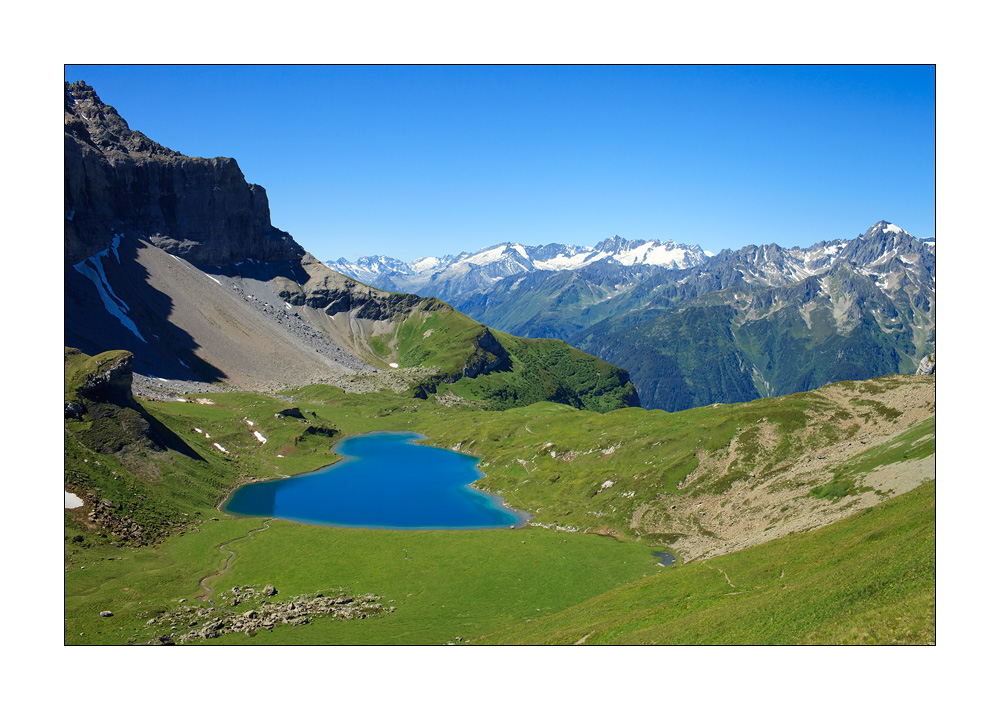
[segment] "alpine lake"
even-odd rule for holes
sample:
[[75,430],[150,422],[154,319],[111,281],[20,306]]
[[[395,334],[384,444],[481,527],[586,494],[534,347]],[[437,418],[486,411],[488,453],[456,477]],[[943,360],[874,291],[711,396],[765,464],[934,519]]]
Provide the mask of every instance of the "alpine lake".
[[423,435],[413,432],[378,432],[345,438],[332,449],[344,459],[311,473],[282,479],[252,483],[236,489],[222,509],[235,515],[270,517],[308,524],[343,527],[401,529],[480,529],[517,527],[527,523],[528,514],[505,507],[500,496],[473,489],[468,485],[482,476],[475,457],[448,450],[416,444]]

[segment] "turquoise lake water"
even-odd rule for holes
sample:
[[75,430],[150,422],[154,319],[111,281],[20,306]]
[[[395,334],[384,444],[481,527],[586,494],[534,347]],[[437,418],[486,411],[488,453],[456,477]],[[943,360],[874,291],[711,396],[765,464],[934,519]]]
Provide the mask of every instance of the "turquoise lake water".
[[345,527],[412,529],[474,529],[507,527],[524,523],[528,515],[504,506],[499,497],[469,488],[468,484],[483,476],[476,467],[478,459],[467,455],[413,443],[426,437],[412,432],[379,432],[344,439],[333,449],[345,459],[316,472],[284,479],[249,484],[236,490],[223,508],[227,512],[244,515],[274,517],[298,522]]

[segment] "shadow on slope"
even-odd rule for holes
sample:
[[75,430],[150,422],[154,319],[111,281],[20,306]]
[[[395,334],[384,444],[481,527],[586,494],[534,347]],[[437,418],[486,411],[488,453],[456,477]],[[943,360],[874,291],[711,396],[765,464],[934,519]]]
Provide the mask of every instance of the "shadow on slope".
[[90,257],[95,261],[99,259],[107,285],[103,297],[133,322],[138,333],[134,332],[109,311],[96,284],[71,265],[66,264],[64,279],[64,344],[92,355],[111,350],[127,350],[135,354],[134,369],[143,374],[171,379],[217,382],[224,380],[226,374],[194,353],[198,346],[189,333],[170,322],[169,317],[174,311],[173,298],[149,285],[150,273],[137,259],[138,239],[122,238],[116,253],[109,251],[105,257]]

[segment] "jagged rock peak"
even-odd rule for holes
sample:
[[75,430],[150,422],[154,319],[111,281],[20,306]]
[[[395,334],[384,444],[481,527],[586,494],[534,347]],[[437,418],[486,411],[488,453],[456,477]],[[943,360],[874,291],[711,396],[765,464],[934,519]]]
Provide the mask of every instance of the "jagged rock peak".
[[861,237],[866,239],[889,233],[894,234],[912,236],[906,231],[894,224],[884,220],[880,220],[869,228]]
[[189,157],[158,144],[139,132],[132,130],[114,108],[102,102],[93,88],[82,82],[65,85],[64,250],[67,263],[74,264],[109,247],[116,235],[146,239],[155,245],[198,266],[235,264],[247,258],[265,262],[299,260],[306,252],[286,233],[272,227],[266,191],[258,185],[248,184],[235,159]]
[[102,153],[111,161],[126,156],[139,161],[156,157],[165,158],[183,158],[182,154],[156,143],[140,132],[130,129],[126,120],[120,116],[115,108],[103,103],[94,89],[81,81],[72,84],[65,82],[65,130]]

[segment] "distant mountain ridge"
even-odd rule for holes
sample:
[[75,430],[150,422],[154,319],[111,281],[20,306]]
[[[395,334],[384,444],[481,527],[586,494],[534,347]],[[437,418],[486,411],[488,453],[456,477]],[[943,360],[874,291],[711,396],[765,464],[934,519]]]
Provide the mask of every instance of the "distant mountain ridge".
[[736,251],[724,250],[701,266],[679,271],[658,271],[644,281],[584,312],[591,325],[565,338],[572,344],[629,370],[645,406],[676,410],[722,402],[736,402],[812,389],[836,381],[915,372],[922,358],[935,350],[935,295],[936,267],[934,247],[884,219],[853,239],[820,242],[810,247],[749,246]]
[[[616,236],[593,247],[500,245],[471,254],[421,259],[409,264],[386,257],[370,257],[352,265],[343,260],[332,267],[353,272],[356,278],[388,288],[403,284],[417,292],[432,293],[481,322],[521,336],[559,338],[630,371],[645,406],[675,410],[718,402],[734,402],[814,388],[833,381],[915,372],[921,358],[935,350],[935,241],[918,239],[891,222],[881,220],[853,238],[817,242],[808,247],[751,245],[709,256],[699,248],[660,242],[628,241]],[[666,258],[676,249],[689,250],[683,260]]]
[[387,256],[367,256],[351,262],[344,258],[325,262],[333,270],[379,288],[411,291],[415,293],[446,299],[479,291],[487,291],[497,282],[508,277],[541,271],[546,272],[577,270],[597,264],[656,267],[670,269],[686,268],[704,263],[709,256],[697,245],[679,244],[670,240],[628,240],[616,235],[590,247],[551,243],[540,247],[507,242],[482,249],[474,253],[464,252],[458,255],[428,256],[409,263]]

